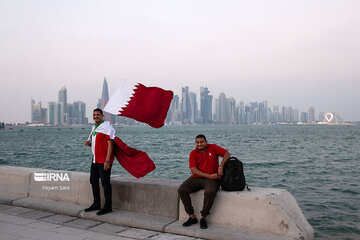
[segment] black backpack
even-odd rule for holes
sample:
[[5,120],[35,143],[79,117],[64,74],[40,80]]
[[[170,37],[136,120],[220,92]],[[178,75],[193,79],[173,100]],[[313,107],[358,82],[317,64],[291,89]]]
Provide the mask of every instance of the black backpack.
[[243,163],[235,157],[230,157],[223,167],[223,175],[221,178],[221,186],[222,190],[227,191],[241,191],[245,189],[246,186],[249,191],[251,190],[248,188],[243,170]]

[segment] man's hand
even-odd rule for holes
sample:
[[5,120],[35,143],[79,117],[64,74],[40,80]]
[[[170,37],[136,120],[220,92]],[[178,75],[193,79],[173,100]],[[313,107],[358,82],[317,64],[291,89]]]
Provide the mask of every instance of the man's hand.
[[104,170],[107,171],[110,167],[110,162],[105,162],[104,165]]
[[218,175],[221,176],[223,175],[223,168],[220,166],[219,165],[218,171]]
[[84,145],[87,146],[91,146],[91,142],[87,140],[88,141],[84,141]]
[[223,159],[221,163],[218,168],[218,172],[219,176],[222,176],[223,174],[223,167],[230,157],[232,155],[228,152],[226,152],[223,157]]
[[219,174],[217,173],[211,174],[205,173],[194,167],[192,169],[191,167],[191,172],[195,175],[202,178],[213,179],[219,179]]
[[106,160],[104,164],[104,169],[105,171],[109,169],[110,167],[110,162],[111,156],[113,152],[113,141],[110,139],[109,139],[106,141],[108,145],[107,150]]
[[216,173],[212,174],[210,174],[210,179],[219,179],[219,175]]

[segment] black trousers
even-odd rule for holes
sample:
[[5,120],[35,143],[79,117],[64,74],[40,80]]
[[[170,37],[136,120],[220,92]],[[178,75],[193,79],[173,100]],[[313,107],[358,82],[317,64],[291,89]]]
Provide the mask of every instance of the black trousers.
[[94,200],[93,205],[96,207],[101,207],[99,180],[100,179],[101,179],[101,183],[103,187],[105,199],[105,203],[103,209],[112,209],[112,190],[110,181],[111,169],[112,165],[111,164],[109,169],[105,171],[104,168],[104,164],[98,163],[92,163],[91,166],[90,178],[90,182],[92,186],[93,196]]
[[194,210],[192,205],[191,200],[190,194],[199,190],[204,189],[204,197],[203,208],[201,212],[201,217],[207,217],[209,214],[218,190],[219,186],[219,180],[216,180],[201,178],[190,177],[184,182],[180,186],[178,191],[186,212],[188,215],[194,214]]

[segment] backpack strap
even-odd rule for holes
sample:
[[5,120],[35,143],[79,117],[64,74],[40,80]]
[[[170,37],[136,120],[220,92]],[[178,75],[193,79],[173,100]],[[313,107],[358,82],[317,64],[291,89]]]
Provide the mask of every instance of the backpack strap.
[[252,191],[251,190],[248,186],[248,184],[246,184],[246,188],[248,191]]

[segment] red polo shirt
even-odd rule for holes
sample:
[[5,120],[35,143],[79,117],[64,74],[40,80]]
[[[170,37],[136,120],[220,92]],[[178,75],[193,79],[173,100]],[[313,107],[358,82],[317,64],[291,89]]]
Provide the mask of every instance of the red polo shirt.
[[[227,150],[215,144],[207,144],[207,149],[206,147],[205,152],[202,152],[195,148],[190,154],[189,161],[189,165],[190,169],[194,167],[205,173],[211,174],[218,173],[219,161],[218,157],[220,156],[223,157],[227,151]],[[198,177],[194,175],[193,175],[190,177]]]

